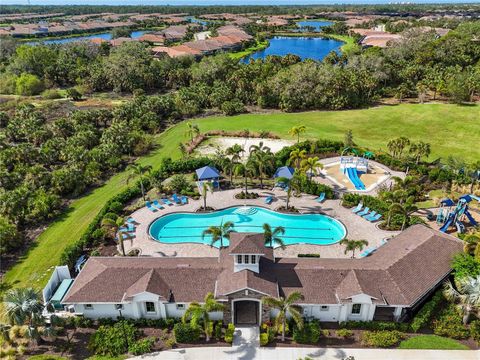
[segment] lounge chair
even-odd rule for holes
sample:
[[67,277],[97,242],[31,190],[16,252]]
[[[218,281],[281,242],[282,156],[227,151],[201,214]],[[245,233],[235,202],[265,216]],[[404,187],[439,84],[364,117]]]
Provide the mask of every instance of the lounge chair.
[[357,215],[361,216],[362,217],[367,214],[368,214],[370,210],[369,207],[365,207],[363,211],[357,213]]
[[160,210],[163,210],[164,208],[159,202],[158,200],[154,200],[153,202],[153,206]]
[[[130,239],[135,237],[135,235],[133,234],[120,231],[119,232],[118,234],[123,238],[121,239],[125,240]],[[118,241],[118,236],[116,238]]]
[[318,198],[315,200],[320,203],[324,201],[325,199],[325,194],[323,191]]
[[173,205],[173,203],[169,200],[165,198],[163,198],[162,201],[165,205]]
[[362,203],[359,203],[356,207],[352,209],[352,212],[355,213],[359,212],[362,209],[363,205]]
[[376,211],[371,211],[369,214],[362,216],[363,218],[367,219],[376,215]]
[[178,197],[176,193],[175,192],[172,196],[173,201],[177,204],[180,204],[181,202],[181,201]]
[[379,220],[380,220],[380,219],[382,216],[382,214],[377,214],[371,217],[367,218],[367,220],[371,222],[375,222]]
[[155,212],[159,210],[153,206],[152,205],[149,201],[146,201],[146,206],[150,211]]
[[361,253],[360,256],[361,257],[363,258],[364,257],[368,256],[373,253],[376,249],[377,248],[372,247],[370,248],[368,248]]
[[137,224],[137,221],[135,220],[131,217],[130,216],[127,220],[127,223],[136,224]]
[[130,232],[135,232],[135,226],[132,224],[127,224],[127,231]]
[[264,202],[267,204],[271,204],[273,200],[273,197],[271,196],[269,196],[265,198]]
[[188,198],[186,196],[182,196],[181,198],[181,202],[183,205],[188,204]]

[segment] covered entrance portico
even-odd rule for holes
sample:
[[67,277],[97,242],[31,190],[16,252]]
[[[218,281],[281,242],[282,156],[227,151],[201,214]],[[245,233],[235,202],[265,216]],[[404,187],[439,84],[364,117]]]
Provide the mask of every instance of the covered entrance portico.
[[259,325],[260,313],[260,302],[257,300],[235,300],[233,303],[233,317],[235,325]]

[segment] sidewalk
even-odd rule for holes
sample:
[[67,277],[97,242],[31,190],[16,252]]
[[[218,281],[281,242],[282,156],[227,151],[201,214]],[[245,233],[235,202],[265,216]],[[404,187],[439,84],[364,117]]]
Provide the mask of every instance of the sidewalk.
[[266,360],[298,360],[302,358],[308,357],[312,359],[331,360],[341,360],[345,359],[349,356],[353,356],[355,360],[476,360],[480,359],[480,351],[462,350],[408,350],[386,349],[352,349],[330,348],[289,348],[285,347],[269,348],[246,346],[234,346],[230,348],[220,347],[202,347],[170,350],[141,356],[131,359],[162,360],[231,360],[238,359],[247,360],[251,359]]

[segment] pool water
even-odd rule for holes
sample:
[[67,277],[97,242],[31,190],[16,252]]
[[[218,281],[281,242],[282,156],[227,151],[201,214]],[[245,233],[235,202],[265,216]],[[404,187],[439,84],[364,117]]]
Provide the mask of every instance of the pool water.
[[[282,225],[285,229],[285,234],[280,236],[286,245],[299,244],[329,245],[340,241],[346,234],[345,227],[338,221],[328,216],[317,214],[306,214],[296,215],[279,213],[267,209],[255,207],[232,207],[223,210],[210,213],[175,213],[166,215],[157,219],[150,225],[149,233],[152,238],[163,243],[199,243],[210,244],[211,236],[206,236],[202,240],[202,232],[210,226],[219,226],[223,223],[231,220],[234,224],[233,230],[237,232],[263,232],[262,224],[267,223],[273,228]],[[223,239],[224,246],[228,244],[228,239]],[[219,247],[220,243],[218,240],[213,246]]]

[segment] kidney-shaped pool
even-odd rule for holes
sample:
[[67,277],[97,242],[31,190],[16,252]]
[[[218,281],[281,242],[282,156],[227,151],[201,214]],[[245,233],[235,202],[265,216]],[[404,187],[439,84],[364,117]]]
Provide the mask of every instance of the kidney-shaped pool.
[[[330,217],[319,214],[285,214],[258,207],[241,207],[228,208],[223,210],[209,213],[174,213],[163,216],[153,221],[149,228],[149,235],[157,241],[164,243],[195,243],[210,244],[211,240],[209,236],[202,237],[202,232],[212,226],[218,226],[229,221],[234,223],[233,230],[237,232],[263,232],[263,224],[267,223],[273,228],[280,226],[284,227],[285,233],[281,237],[285,245],[302,244],[329,245],[339,241],[346,236],[346,230],[342,223]],[[220,245],[218,241],[212,245],[217,247]],[[228,245],[228,240],[223,240],[224,245]]]

